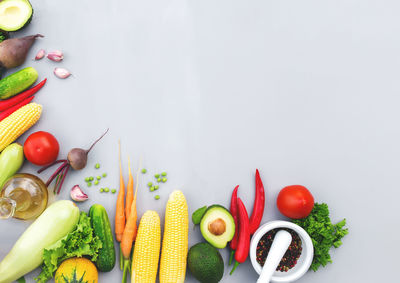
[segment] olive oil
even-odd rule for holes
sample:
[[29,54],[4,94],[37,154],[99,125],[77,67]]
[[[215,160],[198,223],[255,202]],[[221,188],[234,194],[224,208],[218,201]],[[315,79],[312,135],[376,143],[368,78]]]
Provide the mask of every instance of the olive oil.
[[48,193],[46,185],[36,176],[29,174],[17,174],[6,182],[0,194],[0,218],[5,218],[12,217],[24,220],[32,219],[38,217],[46,208],[48,201]]

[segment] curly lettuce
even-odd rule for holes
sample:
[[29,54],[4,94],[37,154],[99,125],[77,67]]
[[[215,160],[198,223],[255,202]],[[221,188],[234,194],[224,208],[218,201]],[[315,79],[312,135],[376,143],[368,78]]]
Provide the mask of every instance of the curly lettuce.
[[64,238],[60,240],[50,248],[44,250],[42,270],[38,277],[34,279],[40,283],[44,283],[53,278],[54,274],[61,262],[69,258],[76,257],[82,257],[84,256],[95,262],[98,256],[98,253],[102,246],[100,239],[94,234],[90,219],[85,212],[81,212],[78,224],[75,229]]

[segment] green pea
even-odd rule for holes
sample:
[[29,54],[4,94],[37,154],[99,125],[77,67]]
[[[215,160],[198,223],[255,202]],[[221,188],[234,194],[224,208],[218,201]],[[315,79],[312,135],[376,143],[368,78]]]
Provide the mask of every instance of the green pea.
[[96,180],[94,181],[94,185],[98,185],[100,183],[98,182],[100,181]]
[[111,191],[114,195],[116,193],[116,189],[112,189]]
[[109,192],[110,190],[108,187],[104,189],[105,192]]
[[98,163],[96,163],[95,166],[96,169],[99,169],[100,168],[100,164]]
[[150,190],[152,193],[155,189],[155,187],[153,185],[151,188],[150,186]]
[[155,185],[154,188],[156,190],[158,190],[159,189],[159,185]]
[[152,187],[153,185],[152,181],[151,183],[150,181],[147,185],[149,186],[147,187]]
[[88,187],[91,187],[92,185],[91,181],[90,183],[89,181],[87,184]]
[[167,177],[167,173],[166,172],[162,172],[161,175],[165,177],[166,175]]
[[157,194],[154,198],[157,200],[161,199],[160,198],[159,194],[158,196]]
[[101,176],[97,176],[96,178],[97,180],[101,180]]
[[102,187],[99,191],[102,193],[104,190]]
[[167,178],[165,176],[163,179],[162,177],[162,181],[164,184],[167,180]]
[[94,177],[89,177],[89,181],[93,181],[94,179]]
[[90,180],[89,176],[88,178],[87,176],[85,179],[86,182],[89,182]]
[[157,182],[161,182],[161,178],[159,178],[158,177]]
[[160,176],[160,174],[155,174],[154,176],[157,180]]
[[104,173],[103,172],[102,177],[107,177],[107,175],[108,174]]
[[140,171],[144,174],[147,173],[147,169],[144,168]]

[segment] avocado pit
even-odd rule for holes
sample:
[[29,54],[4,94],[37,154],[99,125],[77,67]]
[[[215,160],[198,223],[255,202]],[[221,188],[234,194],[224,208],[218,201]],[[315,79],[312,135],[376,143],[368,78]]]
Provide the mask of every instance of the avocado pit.
[[214,235],[217,236],[219,236],[226,232],[226,224],[224,220],[220,218],[218,218],[213,221],[209,223],[208,228],[209,232]]

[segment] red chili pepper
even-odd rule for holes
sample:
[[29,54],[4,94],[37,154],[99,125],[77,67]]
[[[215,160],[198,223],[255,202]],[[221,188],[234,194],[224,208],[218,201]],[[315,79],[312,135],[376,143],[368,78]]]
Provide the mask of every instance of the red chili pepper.
[[235,254],[235,259],[236,261],[232,270],[230,273],[231,276],[239,264],[245,262],[247,258],[249,253],[250,243],[250,239],[249,220],[247,211],[245,206],[239,197],[237,200],[238,201],[239,223],[239,234],[238,245]]
[[4,111],[19,103],[23,101],[27,98],[33,95],[39,90],[42,88],[45,83],[46,83],[47,79],[45,79],[39,83],[35,86],[11,98],[6,100],[0,101],[0,111]]
[[264,187],[258,170],[257,168],[255,176],[256,188],[256,194],[253,209],[252,214],[250,218],[250,234],[254,234],[259,227],[262,220],[264,211],[265,203],[265,194]]
[[233,191],[231,199],[230,211],[232,216],[233,216],[235,224],[235,233],[233,238],[231,242],[230,243],[231,252],[229,260],[229,265],[231,265],[234,257],[235,251],[237,247],[238,243],[238,232],[239,226],[238,219],[239,215],[238,214],[237,197],[237,193],[239,186],[238,184]]
[[12,107],[5,111],[0,113],[0,121],[1,121],[9,116],[17,110],[27,104],[31,101],[33,100],[34,96],[32,96],[27,98],[18,104]]

